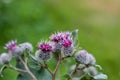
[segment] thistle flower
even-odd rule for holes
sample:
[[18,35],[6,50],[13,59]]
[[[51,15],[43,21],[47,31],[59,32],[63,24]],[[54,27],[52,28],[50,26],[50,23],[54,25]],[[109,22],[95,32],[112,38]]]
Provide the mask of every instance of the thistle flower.
[[50,42],[40,42],[38,45],[39,50],[37,52],[36,50],[35,56],[38,58],[40,58],[45,61],[49,60],[51,58],[51,54],[54,48],[53,44]]
[[74,48],[72,40],[71,40],[67,39],[69,40],[64,40],[62,44],[62,46],[63,46],[61,50],[62,54],[64,54],[64,56],[71,56],[74,51]]
[[4,48],[10,51],[14,50],[15,49],[17,45],[16,46],[17,41],[15,40],[16,41],[12,40],[10,41],[7,43],[6,43]]
[[33,47],[31,43],[27,42],[26,42],[24,43],[23,43],[19,45],[22,50],[23,51],[27,50],[31,52],[33,51]]
[[71,34],[70,32],[59,32],[54,34],[53,33],[50,37],[50,40],[54,42],[58,42],[57,43],[61,41],[61,40],[68,39],[70,38]]
[[12,40],[10,41],[6,44],[5,43],[5,47],[4,48],[8,50],[10,54],[12,54],[13,57],[17,57],[22,54],[23,54],[23,53],[22,49],[18,46],[17,47],[17,43],[16,45],[17,41]]
[[11,55],[6,53],[2,53],[0,57],[1,63],[2,64],[7,64],[11,61],[12,57]]
[[89,65],[94,64],[96,63],[94,62],[96,62],[94,57],[85,50],[82,50],[78,52],[75,56],[76,61],[81,64],[87,64],[85,65],[91,64]]
[[58,50],[60,51],[63,45],[65,46],[66,44],[67,43],[63,44],[64,39],[65,40],[67,40],[71,38],[71,33],[69,32],[59,32],[54,34],[53,33],[50,37],[50,40],[54,42],[55,44],[55,51],[59,51]]
[[62,45],[65,47],[70,47],[72,44],[72,40],[63,40]]

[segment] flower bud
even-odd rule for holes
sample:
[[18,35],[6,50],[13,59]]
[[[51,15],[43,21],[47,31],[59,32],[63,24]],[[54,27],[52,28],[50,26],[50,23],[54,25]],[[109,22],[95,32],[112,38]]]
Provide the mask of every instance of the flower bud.
[[98,74],[98,72],[96,68],[92,66],[85,68],[83,71],[91,76],[94,76]]
[[17,47],[13,50],[10,50],[9,53],[12,54],[13,57],[17,57],[22,55],[24,53],[20,47],[19,46],[15,46]]
[[49,52],[44,52],[40,50],[38,50],[37,52],[36,50],[35,56],[38,60],[43,59],[41,60],[46,61],[50,59],[51,57],[51,53]]
[[49,60],[51,58],[51,54],[54,48],[53,44],[50,42],[41,42],[38,44],[38,48],[41,50],[36,51],[35,55],[36,55],[37,58],[40,58],[45,61]]
[[61,50],[61,54],[62,52],[63,56],[72,56],[72,55],[74,51],[74,47],[72,46],[70,47],[63,47]]
[[94,65],[96,62],[96,61],[93,55],[92,54],[88,54],[89,60],[89,64],[90,64]]
[[70,38],[71,34],[70,32],[59,32],[54,34],[53,33],[50,37],[50,40],[57,43],[61,41],[61,40],[68,39]]
[[2,53],[0,57],[1,61],[1,63],[6,64],[7,64],[11,61],[12,57],[11,55],[6,53]]
[[24,43],[23,43],[19,45],[23,52],[26,50],[30,51],[31,53],[33,51],[33,47],[31,43],[26,42]]
[[[54,42],[55,43],[55,47],[54,52],[57,51],[61,51],[61,49],[63,45],[66,46],[68,45],[66,45],[67,43],[64,44],[63,41],[66,40],[70,39],[71,37],[71,33],[69,32],[59,32],[55,34],[53,34],[50,36],[50,40]],[[70,42],[69,44],[71,44]]]
[[7,43],[6,43],[4,48],[10,51],[14,50],[15,49],[17,45],[16,46],[17,41],[15,40],[16,41],[12,40],[10,41]]
[[78,63],[83,64],[88,64],[89,62],[88,56],[88,52],[84,50],[79,51],[75,56],[75,59]]
[[87,64],[91,65],[95,64],[96,61],[94,57],[85,50],[82,50],[78,52],[75,56],[76,61],[81,64],[84,64],[89,65]]
[[65,40],[62,42],[62,46],[63,46],[61,50],[61,53],[65,56],[71,56],[72,55],[74,51],[74,47],[71,39],[67,39],[69,40]]
[[8,50],[10,54],[12,54],[13,57],[17,57],[23,54],[23,53],[22,49],[18,46],[17,47],[17,43],[16,45],[17,41],[14,41],[13,40],[9,41],[5,46],[5,50],[6,48]]

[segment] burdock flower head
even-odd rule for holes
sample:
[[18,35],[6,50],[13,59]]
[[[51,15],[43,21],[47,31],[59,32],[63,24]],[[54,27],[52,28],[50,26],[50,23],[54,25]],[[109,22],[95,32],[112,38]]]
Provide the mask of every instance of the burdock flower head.
[[69,32],[57,32],[59,33],[52,34],[50,37],[51,41],[56,42],[56,43],[60,42],[65,39],[69,39],[71,35],[71,33]]
[[15,44],[18,42],[15,40],[16,41],[12,40],[10,41],[6,44],[5,43],[5,47],[4,48],[8,50],[10,54],[12,54],[13,57],[17,57],[23,53],[20,47],[16,45],[18,44]]
[[85,50],[80,50],[75,56],[75,58],[78,63],[87,65],[89,64],[92,65],[90,64],[95,64],[96,61],[94,57]]
[[62,48],[61,51],[64,56],[71,56],[74,50],[73,42],[72,39],[65,39],[67,40],[63,40],[62,44]]
[[39,50],[35,52],[37,53],[35,53],[36,58],[38,58],[39,60],[39,58],[45,61],[49,60],[51,58],[51,54],[54,49],[54,43],[45,41],[46,42],[43,41],[39,43],[38,46]]
[[65,44],[63,43],[65,39],[66,40],[67,40],[71,38],[71,33],[69,32],[59,32],[54,34],[53,33],[50,37],[50,40],[54,42],[55,44],[55,51],[59,50],[59,52],[64,44],[65,47],[66,43]]
[[16,43],[18,42],[15,40],[16,41],[12,40],[10,41],[7,43],[6,43],[4,48],[10,51],[14,50],[17,46]]

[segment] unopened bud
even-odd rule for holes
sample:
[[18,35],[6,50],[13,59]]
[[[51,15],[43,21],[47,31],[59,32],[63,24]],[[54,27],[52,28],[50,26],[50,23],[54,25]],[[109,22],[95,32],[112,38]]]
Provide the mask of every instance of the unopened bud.
[[12,57],[11,55],[6,53],[2,53],[0,57],[1,59],[1,63],[6,64],[7,64],[11,61]]
[[82,50],[80,51],[75,55],[75,59],[78,63],[83,64],[88,64],[89,63],[88,52],[86,50]]
[[89,76],[94,76],[98,74],[98,72],[96,68],[92,66],[90,66],[88,67],[83,70],[85,73],[91,75]]
[[20,47],[18,46],[13,50],[8,52],[11,54],[12,54],[13,57],[17,57],[22,55],[24,53]]
[[31,43],[26,42],[24,43],[23,43],[19,45],[22,50],[22,51],[29,50],[31,53],[33,51],[33,47]]
[[38,50],[37,52],[36,50],[35,56],[39,61],[40,59],[44,61],[46,61],[50,59],[51,57],[51,52],[44,52],[40,50]]

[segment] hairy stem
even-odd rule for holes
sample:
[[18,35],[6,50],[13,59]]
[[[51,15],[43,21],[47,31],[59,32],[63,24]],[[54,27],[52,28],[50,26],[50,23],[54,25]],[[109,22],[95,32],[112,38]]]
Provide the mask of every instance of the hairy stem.
[[[33,80],[37,80],[37,78],[35,77],[35,75],[29,70],[29,68],[28,69],[27,62],[26,62],[21,57],[19,57],[20,60],[22,63],[24,65],[25,69],[27,72],[32,77]],[[27,61],[27,60],[26,60]]]
[[59,56],[58,59],[58,61],[55,69],[52,76],[52,80],[55,80],[56,74],[60,66],[60,64],[62,60],[61,54],[57,55]]
[[10,64],[9,63],[8,68],[9,68],[19,72],[28,72],[26,70],[20,69],[15,67]]
[[70,77],[67,78],[67,80],[72,80],[71,77],[76,71],[76,70],[79,65],[80,64],[76,64],[76,65],[73,71],[70,73]]
[[44,62],[44,64],[39,63],[39,65],[46,69],[51,75],[53,75],[52,71],[48,68],[47,64]]

